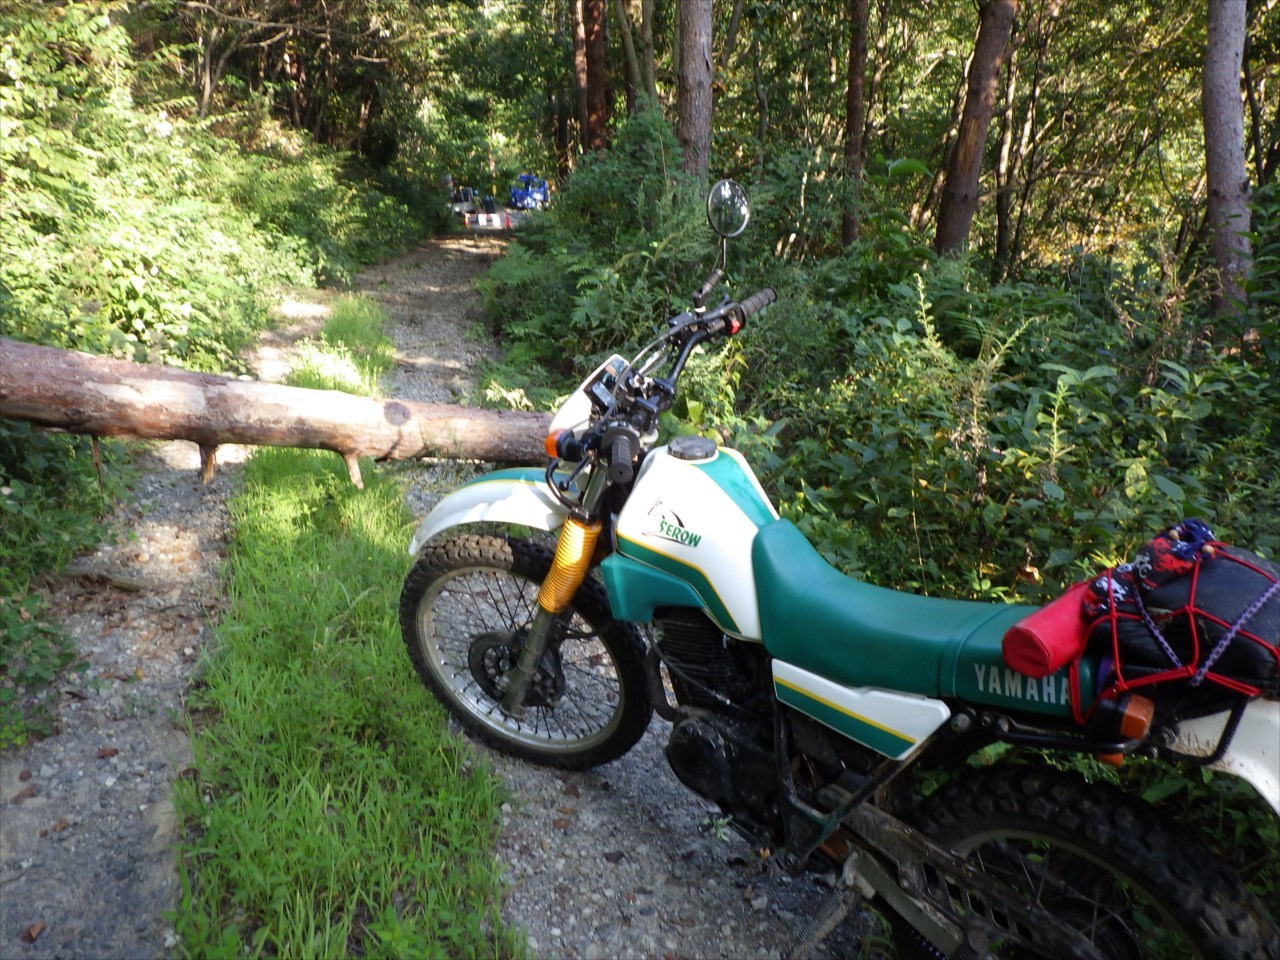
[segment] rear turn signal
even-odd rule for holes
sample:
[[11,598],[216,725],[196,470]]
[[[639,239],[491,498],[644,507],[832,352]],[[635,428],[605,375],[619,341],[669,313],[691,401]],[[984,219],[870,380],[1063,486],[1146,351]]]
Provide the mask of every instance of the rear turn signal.
[[[1148,698],[1130,693],[1123,696],[1117,704],[1115,720],[1117,732],[1120,738],[1127,740],[1144,740],[1150,729],[1154,716],[1154,702]],[[1124,755],[1120,754],[1097,755],[1099,761],[1118,767],[1124,763]]]

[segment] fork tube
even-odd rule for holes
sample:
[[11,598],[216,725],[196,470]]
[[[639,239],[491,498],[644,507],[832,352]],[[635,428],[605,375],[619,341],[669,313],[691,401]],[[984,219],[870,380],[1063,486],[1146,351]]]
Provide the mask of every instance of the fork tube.
[[516,664],[506,675],[506,686],[501,703],[503,713],[516,720],[524,719],[524,702],[529,684],[546,649],[552,629],[585,579],[602,526],[599,520],[584,520],[570,516],[562,527],[551,567],[539,590],[538,611],[526,637]]

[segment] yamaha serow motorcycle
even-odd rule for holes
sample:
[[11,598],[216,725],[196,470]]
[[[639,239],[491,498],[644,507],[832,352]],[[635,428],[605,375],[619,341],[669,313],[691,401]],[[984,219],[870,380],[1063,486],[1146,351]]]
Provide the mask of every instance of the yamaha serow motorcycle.
[[[840,874],[835,900],[818,911],[807,938],[815,944],[863,897],[875,897],[901,934],[904,955],[959,957],[1280,957],[1280,936],[1265,910],[1229,869],[1139,799],[1043,763],[966,764],[966,759],[993,743],[1117,759],[1136,753],[1201,763],[1245,778],[1280,812],[1280,699],[1201,693],[1157,711],[1142,697],[1091,698],[1107,665],[1089,654],[1037,677],[1014,669],[1003,656],[1004,635],[1035,612],[1027,607],[926,598],[868,585],[840,574],[778,513],[742,455],[697,435],[658,443],[658,418],[672,403],[692,351],[734,333],[776,297],[771,289],[709,307],[706,301],[723,279],[723,259],[683,312],[631,361],[615,355],[592,372],[552,419],[547,469],[506,469],[482,475],[446,496],[422,522],[409,550],[417,559],[403,588],[399,615],[411,660],[427,687],[469,732],[517,758],[566,769],[584,769],[623,756],[644,733],[654,711],[672,724],[666,755],[675,775],[794,872],[819,864]],[[749,219],[746,195],[732,180],[712,187],[707,214],[724,252]],[[913,783],[921,768],[947,771],[947,783],[922,801]],[[492,529],[556,533],[554,550],[527,536],[493,535]]]

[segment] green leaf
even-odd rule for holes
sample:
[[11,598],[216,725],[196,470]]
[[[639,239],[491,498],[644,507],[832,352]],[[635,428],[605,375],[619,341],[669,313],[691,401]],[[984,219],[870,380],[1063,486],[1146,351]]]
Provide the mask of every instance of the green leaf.
[[1185,501],[1185,493],[1181,486],[1164,476],[1155,473],[1151,478],[1155,485],[1172,500],[1179,503]]
[[1190,785],[1190,781],[1182,777],[1172,777],[1158,782],[1144,791],[1142,797],[1149,803],[1156,803],[1177,793]]
[[923,176],[927,177],[931,175],[929,168],[919,160],[912,158],[899,158],[888,161],[887,173],[890,178],[902,176]]

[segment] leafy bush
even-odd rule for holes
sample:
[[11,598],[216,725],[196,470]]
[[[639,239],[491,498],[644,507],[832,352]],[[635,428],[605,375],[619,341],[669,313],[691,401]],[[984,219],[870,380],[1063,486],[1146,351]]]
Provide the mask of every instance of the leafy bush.
[[301,135],[258,153],[211,132],[213,124],[186,120],[181,102],[160,109],[133,103],[127,83],[135,70],[127,35],[93,4],[41,6],[0,14],[0,127],[0,161],[7,173],[0,191],[0,333],[48,344],[180,364],[208,371],[236,369],[236,353],[267,320],[263,303],[266,293],[279,285],[349,280],[355,268],[411,243],[431,225],[364,176],[344,156],[310,146]]
[[[1192,304],[1177,304],[1160,285],[1157,271],[1078,256],[1057,273],[993,286],[966,262],[937,258],[893,211],[872,206],[858,241],[833,257],[795,251],[794,188],[769,182],[752,191],[753,228],[731,247],[732,289],[740,295],[769,283],[780,298],[729,345],[692,361],[669,430],[715,431],[749,453],[783,509],[833,561],[875,582],[942,595],[1044,601],[1067,583],[1123,558],[1165,524],[1190,514],[1206,517],[1222,537],[1268,554],[1280,553],[1280,485],[1274,475],[1274,423],[1266,398],[1279,390],[1274,364],[1259,362],[1258,351],[1219,350],[1204,337]],[[657,133],[640,118],[622,129],[620,155],[600,158],[569,180],[561,194],[573,200],[530,228],[484,280],[488,301],[517,361],[538,361],[543,368],[522,378],[508,367],[502,398],[534,382],[544,400],[568,388],[600,351],[622,348],[687,303],[687,293],[704,271],[709,234],[692,199],[670,208],[671,226],[648,222],[618,198],[626,182],[668,183],[655,147],[636,153],[622,132]],[[918,165],[903,160],[867,182],[871,200],[889,193],[893,177],[919,174]],[[812,229],[834,230],[833,198],[810,193]]]
[[32,578],[45,570],[59,568],[79,551],[98,542],[103,528],[96,515],[109,503],[111,494],[120,490],[119,459],[115,446],[106,443],[101,447],[106,487],[99,485],[90,439],[43,433],[24,423],[0,421],[0,593],[25,592]]

